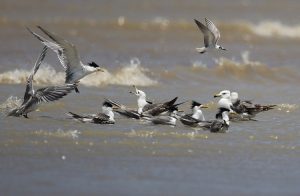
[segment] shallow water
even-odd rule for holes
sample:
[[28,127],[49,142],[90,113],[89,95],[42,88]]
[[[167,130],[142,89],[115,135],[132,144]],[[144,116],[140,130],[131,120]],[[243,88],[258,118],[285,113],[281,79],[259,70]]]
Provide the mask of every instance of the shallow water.
[[[38,32],[34,25],[40,25],[62,36],[76,45],[84,62],[94,61],[106,68],[107,72],[89,75],[79,84],[80,94],[71,94],[57,102],[41,106],[39,111],[28,114],[30,119],[1,117],[0,146],[0,190],[7,195],[67,195],[200,195],[299,195],[300,161],[299,85],[300,78],[298,46],[300,42],[299,1],[219,1],[180,0],[142,1],[133,0],[119,1],[47,1],[42,4],[34,0],[21,2],[13,0],[0,2],[0,56],[0,109],[2,113],[22,99],[26,79],[42,47],[38,41],[23,27],[28,26]],[[83,124],[72,120],[65,114],[69,111],[77,113],[97,113],[104,98],[113,99],[131,107],[136,107],[136,98],[128,93],[134,84],[143,89],[152,101],[165,101],[179,95],[179,101],[194,100],[211,105],[204,113],[207,119],[213,119],[216,112],[216,100],[212,98],[215,93],[224,89],[238,91],[241,97],[265,104],[279,104],[276,109],[257,115],[257,122],[232,123],[227,134],[215,134],[186,127],[179,122],[176,127],[150,125],[136,120],[125,119],[116,114],[116,125],[105,125]],[[219,26],[222,36],[220,42],[229,51],[220,53],[200,55],[194,49],[203,45],[201,34],[193,22],[194,17],[202,21],[207,16]],[[37,73],[34,83],[36,87],[60,84],[64,81],[64,74],[55,54],[48,52],[45,62]],[[190,113],[189,104],[184,104],[181,109]]]

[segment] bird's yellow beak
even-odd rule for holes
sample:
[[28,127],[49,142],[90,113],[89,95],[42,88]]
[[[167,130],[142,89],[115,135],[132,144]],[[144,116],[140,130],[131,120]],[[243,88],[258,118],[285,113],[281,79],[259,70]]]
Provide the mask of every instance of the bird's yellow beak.
[[201,108],[210,108],[206,105],[201,105],[200,109]]
[[97,68],[97,71],[104,72],[105,72],[105,70],[101,68]]
[[218,93],[214,95],[214,98],[220,97],[222,96]]

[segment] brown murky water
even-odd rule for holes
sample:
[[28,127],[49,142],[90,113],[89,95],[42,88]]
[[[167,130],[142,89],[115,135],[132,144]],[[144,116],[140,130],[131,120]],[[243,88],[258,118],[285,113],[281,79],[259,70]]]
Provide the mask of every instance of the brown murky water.
[[[113,1],[56,1],[2,1],[0,3],[0,111],[4,111],[19,101],[24,91],[24,83],[43,45],[25,30],[25,25],[37,31],[35,25],[40,25],[62,36],[76,45],[84,62],[94,61],[106,68],[107,72],[88,76],[80,84],[80,94],[72,94],[57,102],[41,106],[40,110],[29,115],[31,119],[1,117],[0,122],[0,190],[7,195],[153,195],[299,195],[300,163],[299,83],[300,79],[299,64],[300,25],[298,12],[300,5],[299,1],[201,1],[197,0],[179,1],[139,1],[135,0]],[[176,127],[154,126],[135,120],[125,119],[116,114],[116,125],[104,125],[84,124],[68,119],[65,113],[69,111],[80,113],[97,113],[104,98],[110,98],[132,107],[136,106],[136,98],[129,94],[133,83],[143,89],[151,100],[162,101],[178,96],[180,101],[195,100],[205,103],[211,102],[211,107],[203,112],[207,119],[213,119],[216,111],[213,94],[224,89],[237,91],[243,99],[251,99],[258,103],[279,104],[276,109],[257,116],[257,122],[231,123],[230,130],[227,134],[214,134],[185,127],[179,121]],[[222,33],[220,43],[229,51],[213,54],[198,55],[195,48],[203,45],[202,36],[193,22],[194,17],[202,21],[206,16],[216,23]],[[35,87],[63,83],[64,74],[54,52],[49,52],[35,79]],[[181,109],[189,113],[189,104],[184,104]]]

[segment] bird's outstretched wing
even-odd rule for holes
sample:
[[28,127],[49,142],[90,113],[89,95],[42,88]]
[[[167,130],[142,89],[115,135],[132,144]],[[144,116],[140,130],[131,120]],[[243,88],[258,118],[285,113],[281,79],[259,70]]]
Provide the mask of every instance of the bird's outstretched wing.
[[211,41],[215,38],[214,37],[213,33],[209,30],[207,26],[206,26],[197,20],[195,18],[194,20],[196,24],[203,34],[204,36],[204,43],[205,47],[209,47],[209,45],[213,42]]
[[32,70],[32,71],[27,80],[24,96],[23,100],[23,104],[27,102],[33,94],[33,86],[32,81],[33,83],[33,78],[40,66],[45,57],[47,51],[47,47],[45,46],[44,46],[41,53],[36,61],[36,62]]
[[71,91],[75,89],[76,85],[77,84],[65,84],[67,85],[59,86],[52,86],[38,89],[35,94],[35,96],[37,100],[38,103],[45,102],[49,102],[58,100],[70,93]]
[[214,44],[218,44],[217,43],[220,38],[220,33],[216,26],[215,26],[213,22],[206,18],[205,19],[206,25],[209,30],[211,33],[213,37],[212,43],[213,42]]

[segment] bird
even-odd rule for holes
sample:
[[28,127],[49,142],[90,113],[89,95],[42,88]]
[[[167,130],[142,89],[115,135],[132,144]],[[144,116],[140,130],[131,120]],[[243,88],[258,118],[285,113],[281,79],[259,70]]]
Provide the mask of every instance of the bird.
[[104,101],[102,105],[102,113],[95,114],[89,115],[81,115],[71,112],[68,113],[67,115],[68,115],[74,119],[84,123],[86,122],[98,124],[115,124],[114,114],[113,111],[113,105],[106,101]]
[[226,50],[228,50],[217,44],[219,39],[220,39],[220,33],[216,26],[213,23],[213,22],[206,18],[205,17],[205,21],[206,25],[202,24],[202,23],[195,19],[194,20],[196,24],[201,31],[204,35],[204,47],[198,48],[196,48],[197,51],[202,54],[206,52],[209,49]]
[[135,92],[130,91],[130,93],[135,95],[139,98],[137,99],[138,109],[138,113],[140,114],[147,115],[156,116],[164,112],[168,111],[171,107],[176,107],[186,102],[183,102],[175,104],[175,103],[178,98],[179,97],[176,97],[173,99],[169,101],[162,103],[153,103],[149,101],[147,101],[146,97],[146,93],[141,90],[139,90],[136,86],[132,86],[135,88]]
[[230,110],[231,111],[233,111],[233,105],[231,101],[231,92],[228,90],[223,90],[218,93],[214,95],[214,98],[220,97],[221,98],[218,102],[218,105],[222,105],[221,106],[226,108]]
[[230,121],[229,115],[230,113],[234,114],[235,112],[230,108],[231,104],[230,100],[226,98],[228,92],[226,91],[218,93],[224,97],[220,99],[224,99],[220,102],[219,100],[218,105],[219,108],[214,120],[202,121],[198,123],[198,127],[202,127],[201,128],[210,130],[210,132],[217,133],[225,133],[229,129]]
[[256,115],[257,114],[261,112],[270,110],[275,108],[276,106],[277,105],[273,105],[269,104],[270,105],[253,104],[252,101],[247,100],[243,100],[243,101],[239,99],[239,96],[237,92],[231,92],[231,101],[233,105],[233,110],[238,114],[240,118],[234,120],[242,121],[246,121],[251,120],[257,121],[254,119],[253,119]]
[[151,117],[145,116],[141,117],[144,119],[152,123],[152,124],[159,125],[165,125],[176,126],[176,122],[179,117],[177,114],[178,110],[178,108],[177,106],[174,106],[170,107],[167,113],[167,114],[160,115]]
[[143,115],[138,113],[138,111],[133,109],[131,109],[127,107],[124,105],[123,105],[111,100],[112,99],[105,99],[107,102],[115,106],[114,109],[114,111],[123,116],[128,117],[126,118],[140,119]]
[[[78,83],[79,83],[80,79],[92,73],[100,71],[104,73],[104,69],[100,68],[100,66],[94,62],[91,62],[87,64],[82,63],[79,56],[78,52],[74,44],[71,43],[57,35],[41,27],[42,26],[37,26],[44,34],[48,36],[50,40],[47,39],[43,37],[32,31],[27,27],[27,30],[39,40],[46,46],[51,49],[56,53],[61,64],[65,70],[66,74],[65,83],[69,84]],[[77,86],[75,90],[78,94],[79,92]]]
[[42,88],[40,88],[35,91],[33,88],[33,78],[40,66],[45,57],[47,51],[47,47],[44,47],[33,68],[32,72],[29,76],[27,80],[26,87],[24,95],[23,102],[20,106],[10,111],[7,116],[13,116],[17,117],[22,116],[26,118],[28,118],[28,113],[29,113],[36,110],[39,104],[43,102],[48,102],[55,101],[65,96],[75,89],[76,88],[76,84],[68,84],[60,86],[49,86]]
[[192,127],[197,127],[200,122],[205,121],[205,118],[202,112],[201,108],[206,108],[208,107],[196,101],[192,101],[191,108],[193,112],[192,114],[186,114],[180,117],[180,122],[181,120],[182,124]]

